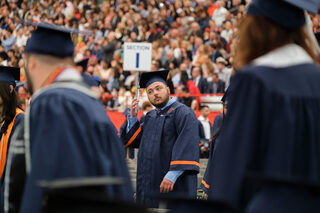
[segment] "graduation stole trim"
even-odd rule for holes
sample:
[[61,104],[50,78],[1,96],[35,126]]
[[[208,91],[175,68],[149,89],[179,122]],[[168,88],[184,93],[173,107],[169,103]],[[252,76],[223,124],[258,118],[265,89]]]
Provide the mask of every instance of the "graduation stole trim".
[[204,181],[206,180],[202,180],[201,182],[205,187],[205,188],[209,189],[210,187],[211,186]]
[[130,145],[135,139],[139,134],[141,131],[141,127],[140,125],[138,129],[130,139],[126,145],[125,143],[125,147],[131,146]]
[[171,160],[170,165],[195,165],[199,167],[200,167],[200,164],[198,162],[194,161],[172,161]]
[[64,68],[59,68],[55,70],[48,78],[44,85],[45,86],[47,86],[54,82],[57,77],[66,69]]
[[0,157],[1,155],[0,164],[0,172],[2,178],[3,171],[6,163],[6,162],[8,146],[9,139],[11,135],[12,131],[17,115],[21,114],[21,113],[25,114],[24,113],[21,109],[17,108],[16,107],[16,112],[15,116],[11,122],[8,126],[7,131],[6,133],[2,135],[1,140],[1,148]]

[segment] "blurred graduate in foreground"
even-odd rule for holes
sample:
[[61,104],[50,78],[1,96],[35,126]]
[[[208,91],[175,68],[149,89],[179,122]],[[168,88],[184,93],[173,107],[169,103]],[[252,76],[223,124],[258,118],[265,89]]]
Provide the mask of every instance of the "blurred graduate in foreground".
[[228,96],[228,113],[224,121],[220,138],[220,142],[216,144],[216,149],[213,157],[212,198],[221,201],[250,212],[318,212],[320,208],[319,188],[320,178],[320,88],[320,68],[315,64],[317,57],[313,40],[305,30],[306,18],[304,10],[314,13],[318,11],[319,1],[283,0],[253,0],[248,7],[247,14],[242,21],[240,27],[240,35],[235,62],[237,73],[231,83]]
[[[110,177],[121,177],[126,183],[122,185],[104,185],[104,193],[110,197],[129,201],[133,196],[129,174],[127,168],[121,143],[116,134],[116,130],[96,96],[84,82],[80,74],[74,66],[73,60],[74,48],[69,29],[65,29],[52,25],[40,23],[28,41],[25,51],[26,55],[26,70],[28,87],[32,95],[32,100],[25,116],[24,131],[17,136],[16,148],[9,151],[10,164],[7,169],[6,178],[5,212],[13,212],[17,211],[24,212],[41,212],[44,195],[44,191],[39,185],[39,181],[50,181],[62,179],[74,179],[105,176]],[[20,178],[22,174],[26,175],[26,180]],[[17,186],[24,186],[23,190]]]

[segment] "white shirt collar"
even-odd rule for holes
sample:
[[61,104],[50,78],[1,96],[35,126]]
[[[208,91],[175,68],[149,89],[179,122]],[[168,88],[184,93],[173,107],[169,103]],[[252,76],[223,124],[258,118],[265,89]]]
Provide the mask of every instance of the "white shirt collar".
[[209,120],[201,115],[198,117],[198,120],[203,121],[207,121]]
[[313,60],[303,48],[295,44],[288,44],[284,46],[276,49],[262,56],[255,59],[252,63],[253,65],[262,66],[275,67],[277,68],[286,67],[307,63],[313,63]]
[[81,75],[78,71],[73,68],[66,68],[56,79],[56,81],[82,81],[82,79]]

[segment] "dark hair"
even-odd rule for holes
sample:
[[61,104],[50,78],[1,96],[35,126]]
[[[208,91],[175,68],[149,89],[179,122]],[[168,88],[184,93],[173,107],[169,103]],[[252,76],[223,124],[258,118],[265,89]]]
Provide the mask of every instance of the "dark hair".
[[17,95],[14,89],[12,90],[14,91],[10,92],[10,86],[9,84],[4,82],[0,82],[0,96],[2,100],[3,109],[2,114],[3,120],[4,122],[0,132],[2,136],[2,134],[6,133],[8,127],[14,118],[16,113],[17,103]]
[[209,108],[209,106],[207,105],[201,105],[199,108],[199,110],[201,110],[205,108]]
[[302,47],[311,57],[315,61],[317,61],[317,57],[307,43],[311,43],[310,38],[306,33],[302,27],[296,30],[288,30],[284,28],[272,21],[264,17],[256,16],[252,15],[248,15],[243,18],[240,24],[239,33],[239,42],[237,45],[235,57],[235,68],[238,69],[250,63],[255,59],[277,48],[290,43],[294,43]]
[[219,75],[217,73],[213,73],[212,76],[217,76],[215,77],[219,78]]
[[180,79],[183,85],[187,86],[187,81],[188,83],[189,79],[188,75],[186,71],[181,71],[181,74]]

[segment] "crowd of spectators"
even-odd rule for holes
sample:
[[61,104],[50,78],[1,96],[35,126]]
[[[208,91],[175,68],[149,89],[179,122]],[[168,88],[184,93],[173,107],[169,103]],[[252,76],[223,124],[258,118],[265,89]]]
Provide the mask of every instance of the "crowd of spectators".
[[[170,75],[168,82],[172,94],[181,95],[188,93],[194,95],[210,93],[222,93],[228,88],[229,82],[233,69],[232,65],[235,52],[235,44],[237,40],[239,22],[244,15],[247,1],[243,0],[130,0],[111,0],[107,1],[97,0],[62,0],[58,1],[50,0],[37,0],[33,1],[23,0],[1,0],[0,25],[0,65],[21,67],[21,80],[25,81],[24,62],[24,47],[34,27],[22,25],[22,21],[46,22],[89,32],[84,34],[74,34],[73,38],[76,45],[75,56],[75,62],[89,58],[87,72],[100,78],[102,87],[105,93],[115,96],[108,100],[106,104],[109,108],[123,110],[124,108],[121,104],[128,103],[127,99],[116,98],[119,95],[128,97],[135,92],[135,83],[136,73],[131,71],[124,71],[122,67],[123,61],[123,42],[152,42],[152,71],[162,69],[170,69]],[[314,32],[320,31],[320,15],[311,16]],[[187,97],[179,97],[180,100],[191,106],[192,101]],[[27,93],[22,87],[20,95]]]

